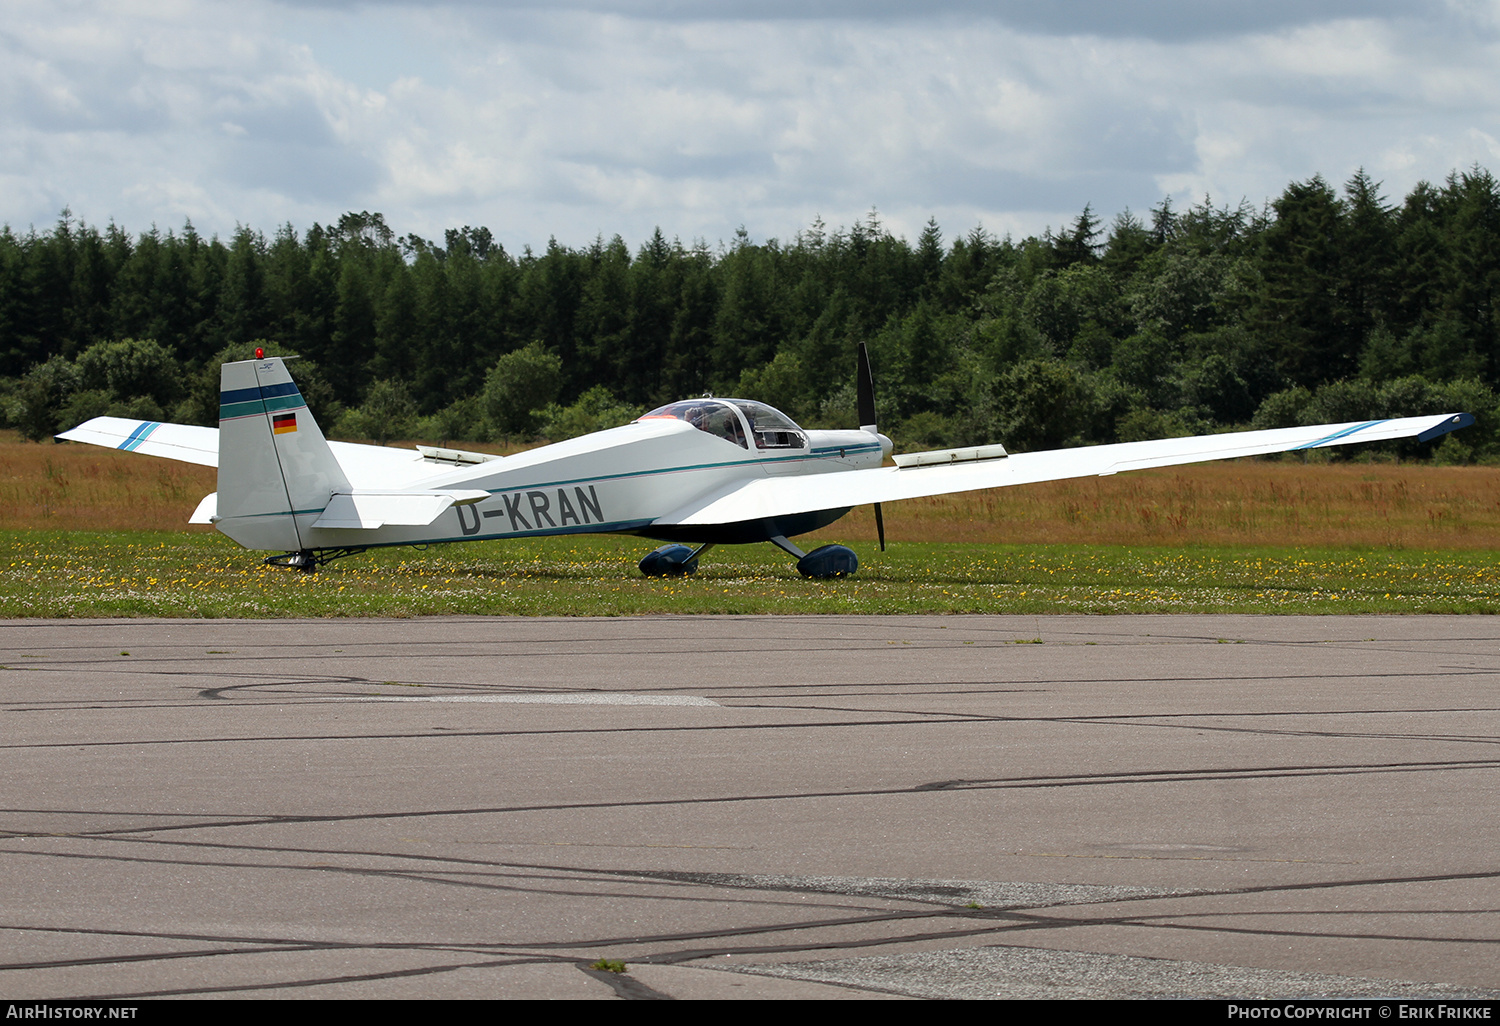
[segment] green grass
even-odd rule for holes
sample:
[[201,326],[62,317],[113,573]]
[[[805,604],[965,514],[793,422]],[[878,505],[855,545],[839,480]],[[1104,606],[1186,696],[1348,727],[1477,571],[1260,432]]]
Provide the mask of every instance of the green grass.
[[896,543],[884,554],[861,544],[862,570],[851,579],[823,582],[801,579],[791,560],[770,545],[721,547],[704,556],[696,577],[647,580],[634,567],[653,543],[632,537],[560,538],[371,552],[334,563],[313,576],[261,565],[260,557],[217,535],[159,532],[0,531],[0,617],[164,616],[171,617],[398,616],[469,614],[599,616],[643,614],[884,613],[1500,613],[1500,556],[1491,552],[1051,545],[1037,546]]

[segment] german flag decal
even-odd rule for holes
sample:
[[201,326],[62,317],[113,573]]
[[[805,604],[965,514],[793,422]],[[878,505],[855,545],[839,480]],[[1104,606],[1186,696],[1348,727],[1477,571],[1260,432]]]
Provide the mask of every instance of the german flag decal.
[[273,415],[273,434],[278,434],[297,432],[297,421],[295,412],[279,414]]

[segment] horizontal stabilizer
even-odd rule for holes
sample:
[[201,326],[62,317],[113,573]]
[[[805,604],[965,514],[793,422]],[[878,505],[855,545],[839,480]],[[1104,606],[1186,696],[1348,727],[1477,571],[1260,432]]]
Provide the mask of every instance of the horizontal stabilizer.
[[200,502],[189,520],[189,524],[212,524],[217,518],[217,491],[206,496]]
[[318,528],[362,529],[371,530],[386,526],[428,526],[452,506],[473,504],[488,498],[490,493],[484,490],[454,490],[450,491],[404,491],[396,492],[362,491],[333,494],[321,517],[311,526]]
[[173,424],[114,417],[96,417],[66,432],[59,434],[58,438],[140,453],[213,467],[218,466],[219,434],[218,428]]

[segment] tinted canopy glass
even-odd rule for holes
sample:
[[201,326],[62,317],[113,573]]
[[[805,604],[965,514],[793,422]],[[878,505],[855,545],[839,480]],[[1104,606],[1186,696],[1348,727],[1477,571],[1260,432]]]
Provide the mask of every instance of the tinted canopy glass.
[[793,421],[781,412],[763,403],[745,400],[722,400],[705,398],[672,403],[658,408],[642,416],[640,420],[668,418],[682,420],[699,429],[748,448],[746,428],[757,449],[804,448],[807,443],[805,435]]
[[656,419],[675,419],[683,421],[698,429],[748,448],[745,429],[735,408],[724,401],[709,399],[699,399],[676,402],[653,410],[637,419],[642,421]]

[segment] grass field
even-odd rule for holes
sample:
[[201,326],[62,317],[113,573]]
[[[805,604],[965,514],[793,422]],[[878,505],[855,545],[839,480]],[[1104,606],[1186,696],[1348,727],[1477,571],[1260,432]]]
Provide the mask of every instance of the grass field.
[[863,566],[855,579],[805,582],[784,555],[769,545],[716,548],[693,579],[645,580],[634,565],[654,543],[631,537],[563,538],[377,551],[339,562],[312,576],[270,567],[210,529],[185,526],[192,508],[214,485],[213,470],[81,445],[30,444],[0,435],[0,616],[292,616],[461,614],[612,615],[641,613],[1148,612],[1498,612],[1500,604],[1500,470],[1363,463],[1241,462],[1058,483],[892,504],[885,509],[890,551],[878,553],[869,510],[858,510],[809,541],[844,541],[859,550]]

